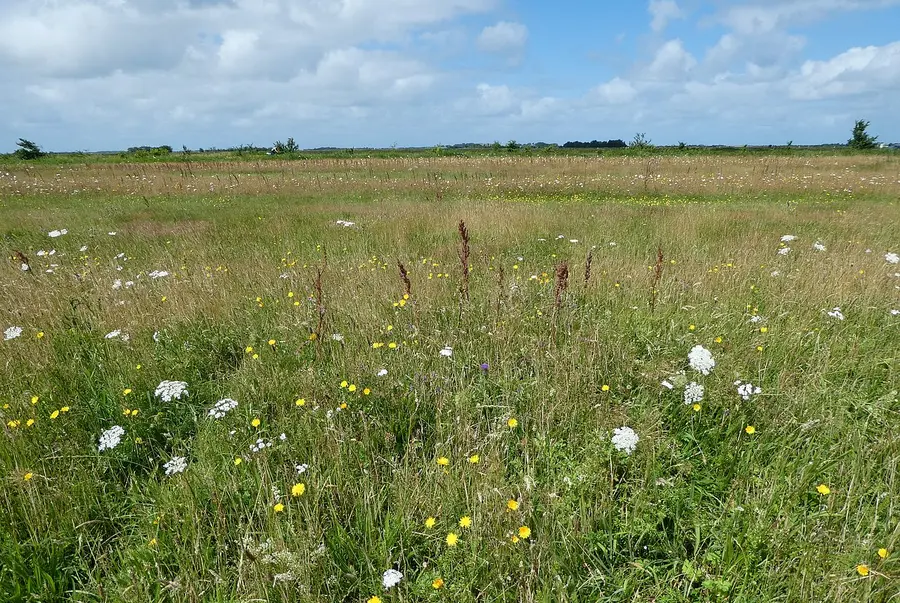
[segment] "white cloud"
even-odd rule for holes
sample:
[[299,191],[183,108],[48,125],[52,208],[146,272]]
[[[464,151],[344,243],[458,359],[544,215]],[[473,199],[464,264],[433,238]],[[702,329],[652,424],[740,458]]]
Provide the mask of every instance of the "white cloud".
[[521,23],[502,21],[492,26],[485,27],[477,39],[478,48],[488,52],[503,53],[515,53],[521,51],[528,39],[528,28]]
[[682,79],[684,75],[697,65],[697,61],[684,47],[680,39],[674,39],[666,42],[658,49],[652,62],[647,69],[647,75],[653,79],[662,80],[675,80]]
[[807,61],[803,64],[797,77],[793,79],[789,88],[791,97],[796,99],[813,100],[855,94],[868,94],[872,92],[889,90],[900,91],[900,41],[883,46],[872,46],[852,48],[826,61]]
[[722,11],[717,19],[740,34],[752,34],[765,33],[797,24],[814,22],[832,13],[870,10],[900,5],[900,0],[756,0],[751,2],[729,6]]
[[650,26],[654,32],[662,32],[667,26],[670,21],[677,19],[684,18],[684,14],[675,0],[650,0],[648,10],[652,18]]
[[618,77],[616,77],[611,80],[594,88],[589,94],[590,97],[600,100],[602,104],[617,105],[627,103],[633,100],[637,95],[637,91],[631,83]]

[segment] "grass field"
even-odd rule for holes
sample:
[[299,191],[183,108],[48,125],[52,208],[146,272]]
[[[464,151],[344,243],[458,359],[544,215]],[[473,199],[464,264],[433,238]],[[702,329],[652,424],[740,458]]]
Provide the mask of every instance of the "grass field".
[[900,157],[861,154],[811,157],[423,158],[147,164],[6,163],[0,170],[0,333],[0,600],[5,602],[496,601],[734,601],[900,601],[900,200]]

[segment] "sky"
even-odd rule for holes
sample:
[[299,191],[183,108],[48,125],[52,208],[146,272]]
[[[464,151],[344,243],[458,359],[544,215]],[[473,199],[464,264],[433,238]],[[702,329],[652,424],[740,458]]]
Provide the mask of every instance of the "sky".
[[426,146],[474,142],[565,142],[569,140],[631,139],[640,132],[656,144],[815,144],[847,141],[855,119],[871,121],[870,132],[886,143],[900,140],[900,0],[446,0],[0,0],[0,152],[13,151],[18,137],[34,140],[47,151],[99,151],[168,144],[176,148],[225,148],[249,144],[263,147],[292,136],[302,148]]

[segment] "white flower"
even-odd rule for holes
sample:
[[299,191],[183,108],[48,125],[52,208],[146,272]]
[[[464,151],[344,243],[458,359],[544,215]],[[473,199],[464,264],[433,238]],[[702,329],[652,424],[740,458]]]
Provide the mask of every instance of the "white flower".
[[112,231],[107,233],[109,234],[107,235],[112,236],[116,236],[117,232],[116,231]]
[[30,266],[26,263],[23,262],[21,265],[21,269],[23,272],[26,271],[30,270]]
[[620,451],[630,454],[635,450],[636,446],[639,441],[639,437],[633,429],[626,426],[614,429],[614,434],[611,440],[615,448]]
[[153,333],[152,339],[153,337],[154,342],[159,343],[160,339],[158,330]]
[[839,307],[836,307],[826,313],[831,317],[840,320],[844,320],[845,317]]
[[169,271],[159,270],[154,270],[147,274],[151,278],[156,279],[165,277],[169,275]]
[[61,236],[67,234],[67,229],[62,229],[60,230],[55,230],[48,232],[48,236],[52,238],[56,238]]
[[669,381],[664,379],[661,383],[662,386],[670,390],[674,389],[674,385]]
[[344,341],[344,337],[342,334],[338,333],[334,333],[331,337],[334,341],[342,342]]
[[688,355],[689,365],[695,370],[706,376],[711,372],[715,365],[715,361],[710,351],[700,345],[695,345],[690,351]]
[[23,331],[22,327],[15,326],[11,326],[5,330],[4,335],[4,340],[11,340],[17,338],[21,335]]
[[355,223],[350,221],[340,220],[336,220],[336,224],[341,226],[344,227],[351,227],[355,225]]
[[251,452],[256,453],[261,451],[268,447],[272,446],[272,441],[267,441],[263,438],[259,438],[255,443],[250,446]]
[[171,458],[172,459],[163,465],[166,475],[171,475],[183,472],[187,466],[187,462],[185,458],[176,456]]
[[184,394],[188,394],[186,382],[163,380],[158,386],[155,391],[155,395],[160,398],[165,402],[169,402],[173,399],[180,399]]
[[227,398],[218,400],[208,412],[208,416],[218,419],[222,418],[230,411],[238,406],[238,402],[232,399]]
[[383,368],[379,370],[376,375],[379,377],[382,377],[387,375],[388,373],[387,369]]
[[386,590],[391,588],[398,584],[403,578],[403,574],[395,569],[389,569],[384,572],[382,577],[382,581],[383,585]]
[[813,244],[813,248],[818,251],[826,251],[826,248],[821,242],[817,241]]
[[84,252],[88,250],[88,246],[84,245],[86,246],[82,246],[79,250],[80,252]]
[[116,279],[112,285],[112,289],[117,290],[121,288],[122,286],[122,280],[120,279]]
[[569,242],[573,244],[575,244],[579,243],[579,240],[577,239],[569,239]]
[[286,441],[287,437],[285,433],[281,433],[279,436],[279,440],[282,441]]
[[120,426],[116,425],[106,430],[101,435],[99,441],[98,451],[101,451],[114,448],[121,442],[121,437],[125,434],[125,430]]
[[610,241],[609,246],[617,246],[617,243],[615,242],[611,242]]
[[749,322],[754,324],[757,323],[761,322],[763,320],[761,316],[759,315],[752,315],[749,320]]
[[782,236],[781,239],[782,242],[790,242],[795,240],[798,238],[794,235],[788,234]]
[[452,347],[449,346],[445,346],[442,350],[440,350],[439,354],[444,357],[451,357],[453,352]]
[[702,401],[705,390],[704,386],[695,382],[691,382],[685,386],[684,393],[684,404],[688,405]]
[[110,332],[105,335],[105,339],[111,339],[118,338],[121,334],[121,330],[116,329]]
[[734,382],[737,387],[738,394],[746,401],[750,399],[752,395],[760,394],[762,390],[760,387],[754,386],[751,382],[744,383],[739,380]]
[[777,253],[780,255],[786,255],[790,253],[791,249],[790,247],[786,247],[779,249]]
[[900,316],[900,310],[896,309],[891,309],[889,313],[893,316]]
[[309,468],[309,465],[305,463],[301,463],[303,464],[299,464],[295,465],[295,469],[298,475],[305,473]]
[[41,257],[45,256],[48,253],[44,250],[40,250],[36,252],[36,256]]
[[887,263],[892,264],[896,264],[900,263],[900,256],[896,253],[890,252],[885,254],[885,259]]
[[771,278],[772,277],[778,277],[780,274],[781,273],[777,270],[775,270],[770,273]]

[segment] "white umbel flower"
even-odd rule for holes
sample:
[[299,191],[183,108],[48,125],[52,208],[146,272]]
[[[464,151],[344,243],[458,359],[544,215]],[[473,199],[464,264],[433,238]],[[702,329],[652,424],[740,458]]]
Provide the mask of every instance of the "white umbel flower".
[[789,234],[781,236],[781,241],[786,243],[789,242],[796,240],[798,238],[794,235]]
[[208,412],[208,416],[218,419],[222,418],[230,411],[237,407],[238,402],[229,398],[218,400]]
[[684,405],[690,405],[702,401],[704,396],[705,390],[704,386],[695,382],[691,382],[684,387]]
[[384,572],[382,579],[382,583],[385,589],[387,590],[397,585],[403,578],[403,574],[397,570],[393,569],[389,569]]
[[630,455],[636,448],[636,446],[639,441],[639,437],[635,431],[632,428],[625,426],[614,429],[614,434],[611,440],[616,449]]
[[813,244],[813,248],[818,251],[826,251],[826,249],[825,245],[818,241],[817,241]]
[[99,439],[98,451],[102,451],[115,448],[120,442],[122,437],[125,433],[125,430],[121,426],[115,425],[102,433]]
[[169,402],[174,399],[180,399],[183,395],[188,394],[187,387],[187,383],[182,381],[175,381],[163,380],[158,386],[155,391],[155,396],[160,398],[163,402]]
[[789,247],[784,247],[780,249],[776,252],[780,255],[787,255],[791,252],[791,248]]
[[734,385],[737,386],[737,391],[743,400],[747,401],[754,395],[760,394],[762,391],[760,387],[756,386],[749,382],[745,383],[739,380],[734,382]]
[[167,277],[170,273],[168,271],[160,270],[154,270],[148,273],[149,278],[155,279]]
[[836,307],[826,313],[831,317],[839,320],[843,320],[846,318],[839,307]]
[[900,263],[900,256],[896,253],[890,252],[885,254],[885,261],[890,264],[896,264]]
[[449,346],[445,346],[444,348],[440,350],[439,354],[443,357],[451,357],[453,352],[453,348]]
[[387,369],[382,368],[382,369],[379,370],[376,375],[379,377],[382,377],[387,375],[388,373]]
[[172,459],[163,465],[166,475],[172,475],[183,472],[187,466],[187,462],[185,457],[180,457],[176,456],[171,458]]
[[715,366],[715,361],[710,351],[700,345],[695,345],[690,351],[688,355],[689,365],[695,370],[704,375],[708,375]]
[[11,326],[4,331],[4,340],[11,340],[20,337],[23,331],[22,327],[15,326]]
[[61,229],[59,230],[53,230],[48,233],[48,236],[52,238],[56,238],[61,236],[67,234],[67,229]]

